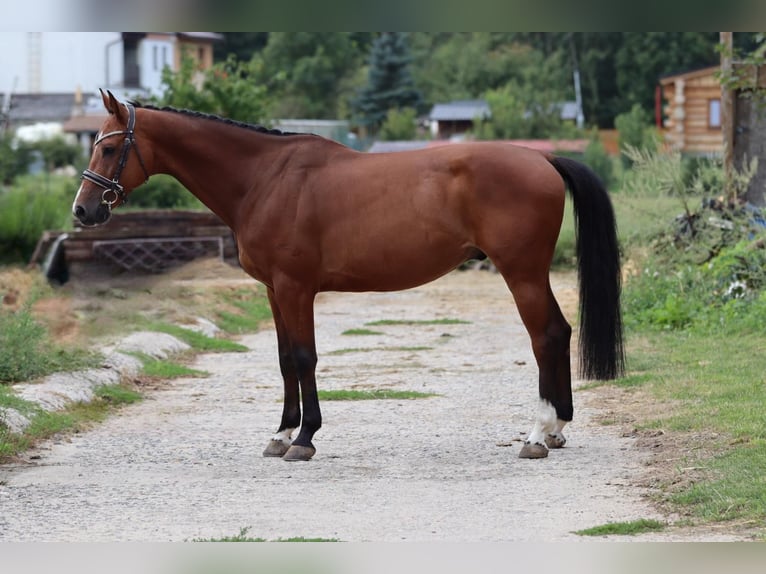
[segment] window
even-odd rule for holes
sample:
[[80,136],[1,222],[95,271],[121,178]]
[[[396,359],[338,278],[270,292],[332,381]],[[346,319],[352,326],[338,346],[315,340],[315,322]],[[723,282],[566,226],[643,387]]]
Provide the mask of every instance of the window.
[[721,103],[720,99],[713,99],[709,100],[708,111],[708,127],[713,128],[721,128]]

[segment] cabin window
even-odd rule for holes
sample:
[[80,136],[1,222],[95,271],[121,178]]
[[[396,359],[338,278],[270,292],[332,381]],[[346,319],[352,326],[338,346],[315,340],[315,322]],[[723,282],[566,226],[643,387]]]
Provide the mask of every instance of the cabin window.
[[708,113],[708,126],[711,128],[721,128],[721,103],[720,99],[713,99],[709,100]]

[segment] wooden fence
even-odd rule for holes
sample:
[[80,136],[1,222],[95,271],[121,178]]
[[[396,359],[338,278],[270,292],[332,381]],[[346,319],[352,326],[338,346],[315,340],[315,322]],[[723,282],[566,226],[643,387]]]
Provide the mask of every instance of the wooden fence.
[[153,272],[160,272],[175,265],[201,257],[216,257],[229,261],[237,261],[237,247],[232,231],[212,212],[168,210],[152,210],[148,211],[130,211],[114,213],[107,224],[96,227],[86,227],[76,224],[73,231],[46,231],[39,241],[31,262],[47,268],[56,260],[55,266],[68,268],[73,263],[86,263],[115,265],[128,270],[138,269]]

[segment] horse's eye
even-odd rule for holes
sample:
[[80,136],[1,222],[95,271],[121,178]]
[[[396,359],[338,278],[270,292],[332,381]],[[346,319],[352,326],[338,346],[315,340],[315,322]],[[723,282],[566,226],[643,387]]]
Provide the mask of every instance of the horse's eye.
[[102,154],[105,156],[109,156],[113,154],[115,150],[116,149],[112,146],[104,146],[102,149]]

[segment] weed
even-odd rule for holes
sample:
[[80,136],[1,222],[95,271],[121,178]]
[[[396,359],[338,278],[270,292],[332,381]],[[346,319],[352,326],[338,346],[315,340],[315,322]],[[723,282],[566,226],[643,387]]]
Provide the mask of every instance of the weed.
[[359,328],[354,329],[349,329],[342,332],[342,335],[353,336],[363,336],[380,335],[384,335],[384,333],[380,331],[377,331],[369,329]]
[[150,325],[150,329],[166,333],[175,336],[187,343],[194,349],[198,351],[211,352],[244,352],[248,350],[246,346],[227,339],[216,338],[210,337],[201,333],[175,325],[171,325],[166,323],[157,322]]
[[[248,534],[250,527],[243,527],[237,535],[223,537],[221,538],[199,539],[193,539],[192,542],[267,542],[267,539],[259,537],[253,537]],[[272,542],[339,542],[339,540],[334,538],[317,538],[295,537],[290,537],[288,538],[280,538],[272,540]]]
[[68,350],[60,348],[51,343],[46,329],[34,319],[27,306],[16,311],[0,311],[0,383],[10,383],[30,380],[57,371],[69,371],[94,366],[99,358],[97,354],[79,350]]
[[348,401],[365,400],[398,399],[407,400],[433,397],[438,395],[431,393],[426,393],[415,391],[401,391],[386,389],[376,389],[374,390],[322,390],[318,391],[320,400]]
[[583,536],[629,535],[634,535],[649,532],[654,532],[663,530],[667,527],[665,523],[651,519],[639,519],[634,521],[610,523],[577,531],[574,533]]
[[138,358],[143,364],[142,373],[147,376],[163,379],[169,379],[183,377],[205,377],[210,376],[208,372],[195,369],[186,366],[175,362],[154,358],[142,353],[135,352],[130,354]]

